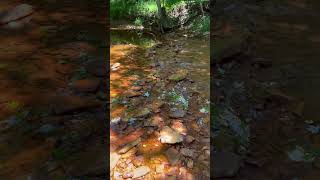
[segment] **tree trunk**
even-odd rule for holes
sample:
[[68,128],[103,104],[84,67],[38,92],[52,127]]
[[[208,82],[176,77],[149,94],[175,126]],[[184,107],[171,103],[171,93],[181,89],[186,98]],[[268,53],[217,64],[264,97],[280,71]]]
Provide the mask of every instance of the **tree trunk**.
[[158,10],[159,27],[159,28],[162,33],[164,33],[164,27],[165,19],[165,15],[163,14],[162,5],[161,7],[161,2],[160,0],[156,0],[156,2]]

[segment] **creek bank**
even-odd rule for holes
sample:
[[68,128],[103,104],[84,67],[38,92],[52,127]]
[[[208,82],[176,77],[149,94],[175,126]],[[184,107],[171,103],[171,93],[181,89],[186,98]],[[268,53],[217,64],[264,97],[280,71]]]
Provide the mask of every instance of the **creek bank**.
[[[198,96],[204,85],[209,83],[209,74],[207,74],[209,60],[208,45],[204,48],[200,48],[202,54],[196,58],[189,50],[191,50],[191,43],[196,42],[201,44],[205,41],[194,39],[192,41],[178,33],[170,34],[176,37],[178,34],[181,39],[180,44],[175,41],[171,41],[169,37],[165,37],[162,42],[152,47],[145,51],[141,51],[139,47],[131,46],[132,51],[118,56],[116,50],[121,47],[129,47],[125,45],[115,44],[111,49],[111,56],[115,58],[111,65],[112,66],[117,63],[123,64],[111,73],[111,77],[116,78],[110,83],[115,84],[122,79],[133,79],[127,83],[126,90],[123,90],[120,84],[112,87],[110,91],[115,91],[120,92],[112,100],[112,119],[110,123],[112,132],[111,141],[114,153],[121,154],[121,158],[113,169],[110,178],[114,179],[119,178],[125,178],[134,176],[134,172],[139,172],[143,178],[209,178],[209,155],[208,151],[209,143],[206,139],[208,136],[209,130],[208,126],[209,112],[205,111],[201,114],[200,109],[208,106],[208,96]],[[202,63],[200,67],[203,71],[194,71],[193,65],[200,65],[192,62],[198,61]],[[134,142],[140,142],[131,147],[123,154],[120,153],[121,149],[132,144]],[[124,64],[144,64],[136,69],[122,65]],[[189,63],[188,69],[192,70],[187,74],[184,64]],[[198,80],[192,80],[196,76],[202,76],[206,78]],[[191,90],[190,83],[194,82]],[[143,70],[143,74],[137,72]],[[116,79],[118,75],[122,77]],[[140,133],[135,133],[139,130]]]

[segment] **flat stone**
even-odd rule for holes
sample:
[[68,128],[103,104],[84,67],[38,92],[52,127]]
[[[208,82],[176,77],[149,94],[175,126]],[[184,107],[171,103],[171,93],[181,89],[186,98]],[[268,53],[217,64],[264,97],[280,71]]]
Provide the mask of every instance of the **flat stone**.
[[216,158],[213,158],[213,167],[212,169],[214,178],[223,178],[232,177],[236,175],[239,170],[240,166],[240,157],[235,154],[231,152],[217,152],[212,154]]
[[167,159],[171,165],[176,165],[176,162],[177,164],[179,160],[181,155],[180,155],[179,151],[174,148],[169,148],[169,149],[165,151],[165,155]]
[[186,115],[186,111],[182,109],[177,109],[175,110],[171,110],[169,114],[169,117],[172,118],[182,118]]
[[159,173],[163,173],[164,171],[164,164],[159,164],[157,165],[156,166],[156,172]]
[[186,148],[182,148],[180,151],[181,154],[188,157],[193,157],[194,155],[195,150]]
[[115,166],[116,166],[118,162],[121,157],[122,156],[114,152],[111,152],[110,155],[110,171],[112,171]]
[[129,90],[125,92],[126,96],[130,98],[137,97],[142,95],[142,93],[137,91],[135,91]]
[[173,122],[172,120],[171,128],[183,135],[186,135],[187,133],[187,129],[181,121],[182,120],[174,120]]
[[134,115],[134,117],[139,118],[143,118],[148,117],[151,113],[150,109],[148,108],[142,108],[144,109],[139,110],[141,109],[137,110],[136,115]]
[[165,126],[160,132],[160,142],[163,143],[172,144],[179,143],[183,141],[183,136],[181,134],[167,126]]
[[164,126],[164,122],[163,118],[158,115],[154,115],[156,116],[153,116],[144,122],[144,126],[149,127],[162,127]]
[[195,138],[189,135],[187,135],[185,140],[187,140],[185,141],[189,144],[192,143],[195,139]]
[[98,89],[101,83],[102,82],[98,79],[80,79],[82,80],[78,80],[72,83],[72,89],[77,92],[84,93],[95,93]]
[[150,172],[150,168],[146,166],[141,166],[137,168],[133,171],[133,178],[138,178],[148,174]]
[[185,79],[188,73],[188,71],[184,69],[181,69],[179,70],[175,73],[171,75],[170,75],[168,79],[172,81],[180,81]]
[[121,148],[118,152],[119,154],[123,154],[127,152],[135,146],[139,144],[141,142],[141,138],[139,138],[134,141],[127,144]]

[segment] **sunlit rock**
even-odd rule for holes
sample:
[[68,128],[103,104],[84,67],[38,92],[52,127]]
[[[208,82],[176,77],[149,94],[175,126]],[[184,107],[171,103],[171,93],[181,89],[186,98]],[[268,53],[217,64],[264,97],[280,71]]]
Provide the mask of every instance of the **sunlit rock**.
[[167,126],[163,128],[160,132],[160,138],[159,138],[161,143],[173,144],[182,142],[183,140],[183,136],[181,134]]
[[140,138],[136,139],[136,140],[132,142],[127,144],[118,151],[119,154],[123,154],[127,152],[135,146],[139,144],[141,142],[141,138]]
[[137,168],[133,171],[133,179],[136,178],[138,178],[148,174],[150,172],[150,168],[146,166],[141,166]]
[[114,170],[113,169],[117,164],[121,156],[118,154],[114,152],[113,152],[111,153],[110,154],[110,171]]

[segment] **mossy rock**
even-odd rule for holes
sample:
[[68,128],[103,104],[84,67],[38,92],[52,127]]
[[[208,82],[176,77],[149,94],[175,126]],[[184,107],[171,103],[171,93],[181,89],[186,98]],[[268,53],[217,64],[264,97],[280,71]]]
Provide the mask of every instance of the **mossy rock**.
[[186,77],[188,73],[188,71],[183,69],[179,70],[176,72],[176,73],[169,76],[169,80],[174,81],[180,81],[186,78]]

